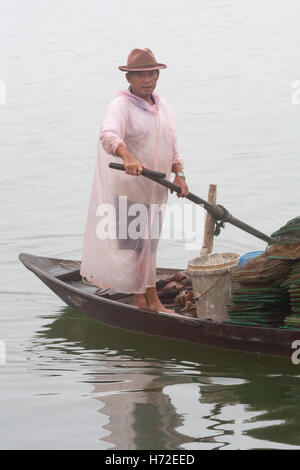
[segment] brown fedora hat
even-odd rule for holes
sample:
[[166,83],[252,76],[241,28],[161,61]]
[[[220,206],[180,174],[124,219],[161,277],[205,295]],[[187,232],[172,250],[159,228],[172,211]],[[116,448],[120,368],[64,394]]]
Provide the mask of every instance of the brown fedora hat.
[[150,49],[147,48],[143,49],[133,49],[130,53],[128,57],[126,66],[119,66],[119,70],[129,72],[132,71],[147,71],[161,69],[165,69],[167,66],[164,64],[157,63],[154,55]]

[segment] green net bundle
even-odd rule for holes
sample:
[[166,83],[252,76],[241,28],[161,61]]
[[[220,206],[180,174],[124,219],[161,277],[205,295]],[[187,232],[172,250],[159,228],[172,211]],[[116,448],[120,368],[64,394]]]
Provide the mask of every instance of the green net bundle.
[[271,235],[272,240],[264,253],[247,264],[233,272],[232,277],[238,287],[233,290],[231,301],[227,309],[231,324],[235,323],[249,325],[290,328],[300,328],[300,217],[296,217]]
[[290,301],[291,314],[286,317],[284,321],[284,328],[300,328],[300,260],[297,260],[294,264],[288,277],[282,284],[282,287],[288,289]]
[[269,258],[274,259],[286,259],[295,260],[300,258],[300,217],[297,217],[288,222],[285,226],[282,227],[271,235],[272,240],[269,244],[269,246],[266,251]]
[[243,267],[233,272],[232,279],[242,285],[262,285],[275,287],[280,286],[289,274],[291,267],[291,261],[278,259],[270,259],[266,253],[264,253],[251,261]]
[[296,243],[300,243],[300,216],[289,221],[286,225],[282,227],[271,235],[272,241],[268,244],[271,245],[287,244]]
[[231,322],[235,323],[260,326],[267,326],[276,327],[281,325],[289,310],[289,298],[283,293],[281,289],[265,287],[257,287],[255,288],[241,288],[233,292],[231,303],[228,307],[228,312]]

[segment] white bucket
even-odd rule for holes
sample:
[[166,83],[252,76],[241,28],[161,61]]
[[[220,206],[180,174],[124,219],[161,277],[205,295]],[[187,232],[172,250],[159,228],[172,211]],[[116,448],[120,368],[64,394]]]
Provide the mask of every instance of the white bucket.
[[188,267],[187,274],[191,277],[194,296],[197,297],[196,303],[197,315],[198,319],[206,320],[210,319],[217,322],[222,322],[229,319],[227,312],[227,305],[230,301],[231,297],[231,285],[232,287],[231,272],[237,265],[241,256],[235,253],[216,253],[200,256],[188,262]]

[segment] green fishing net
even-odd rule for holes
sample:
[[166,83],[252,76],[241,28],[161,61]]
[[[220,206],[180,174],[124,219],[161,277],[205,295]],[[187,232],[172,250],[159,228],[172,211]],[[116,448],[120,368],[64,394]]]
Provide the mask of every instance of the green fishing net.
[[230,305],[228,307],[228,312],[231,322],[250,325],[277,327],[282,325],[284,319],[289,312],[289,298],[282,289],[267,287],[262,288],[258,287],[248,288],[242,287],[233,292]]
[[232,293],[231,301],[227,308],[228,313],[231,323],[260,326],[300,329],[300,216],[291,220],[285,225],[271,235],[271,241],[263,254],[251,261],[243,267],[239,268],[232,273],[232,279],[239,285]]
[[289,328],[289,327],[294,328],[300,328],[300,259],[294,263],[294,264],[291,270],[290,274],[287,278],[282,284],[282,288],[287,288],[289,293],[291,313],[293,314],[287,316],[284,321],[284,327]]
[[297,217],[287,222],[287,224],[279,229],[279,230],[275,231],[271,236],[274,240],[272,240],[271,244],[275,244],[279,242],[279,238],[284,235],[288,234],[294,236],[292,237],[296,237],[300,242],[300,216]]
[[272,240],[269,243],[270,246],[275,245],[292,245],[300,243],[300,216],[294,219],[290,220],[282,227],[271,235]]

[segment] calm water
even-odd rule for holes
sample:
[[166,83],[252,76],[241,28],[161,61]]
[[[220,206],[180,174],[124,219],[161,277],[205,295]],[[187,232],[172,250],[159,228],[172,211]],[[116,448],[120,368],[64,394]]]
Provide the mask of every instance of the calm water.
[[[176,117],[180,152],[185,160],[185,170],[191,191],[205,198],[209,183],[218,184],[218,200],[235,215],[269,234],[299,214],[300,105],[292,104],[293,83],[300,79],[300,4],[295,0],[195,1],[153,0],[149,5],[133,0],[129,2],[92,0],[37,1],[2,0],[0,8],[1,54],[0,80],[6,84],[6,105],[0,105],[1,183],[1,260],[2,264],[0,338],[6,345],[6,365],[0,364],[0,448],[209,449],[300,448],[299,408],[300,368],[287,359],[273,358],[203,348],[158,338],[151,338],[106,328],[67,307],[18,262],[17,256],[20,251],[47,256],[79,259],[95,159],[98,130],[107,104],[125,84],[123,75],[116,67],[125,63],[128,52],[134,47],[151,47],[160,62],[168,63],[168,69],[161,71],[158,92],[168,100]],[[264,248],[264,243],[228,226],[215,243],[215,251],[236,251],[240,253]],[[157,265],[182,268],[198,253],[185,250],[180,240],[161,241]]]

